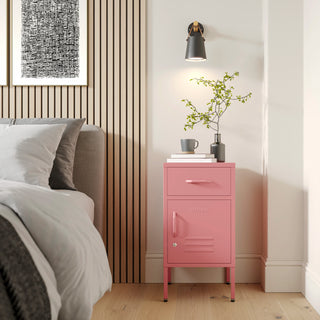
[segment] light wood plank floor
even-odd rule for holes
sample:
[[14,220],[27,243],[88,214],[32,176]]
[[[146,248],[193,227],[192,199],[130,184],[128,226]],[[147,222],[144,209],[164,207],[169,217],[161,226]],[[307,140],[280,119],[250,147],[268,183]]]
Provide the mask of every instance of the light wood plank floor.
[[230,294],[229,286],[222,284],[173,284],[169,286],[169,300],[166,304],[162,300],[162,284],[114,284],[111,292],[106,293],[104,297],[95,305],[92,320],[102,320],[107,319],[118,320],[186,320],[190,319],[199,320],[213,319],[218,320],[272,320],[276,319],[289,320],[320,320],[320,316],[315,311],[301,293],[264,293],[259,284],[236,284],[236,302],[231,303],[229,298]]

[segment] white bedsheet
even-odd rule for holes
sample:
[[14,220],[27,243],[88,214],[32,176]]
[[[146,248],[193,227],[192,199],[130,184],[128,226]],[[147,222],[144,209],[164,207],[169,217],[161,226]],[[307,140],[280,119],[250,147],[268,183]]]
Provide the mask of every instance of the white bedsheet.
[[[45,188],[18,182],[0,180],[0,202],[18,213],[28,229],[37,245],[46,258],[54,272],[62,305],[58,315],[61,320],[68,319],[87,320],[91,318],[92,307],[103,295],[106,291],[111,289],[112,280],[105,249],[100,235],[92,223],[84,206],[83,201],[79,201],[81,195],[71,196],[69,192],[59,192]],[[57,299],[54,288],[54,280],[50,269],[44,262],[43,267],[49,275],[48,279],[44,279],[48,289],[53,295],[49,298]],[[33,258],[38,266],[37,260],[45,258],[40,254],[34,254],[38,258]],[[44,272],[40,272],[43,277],[47,278]],[[0,210],[4,216],[3,205]],[[58,300],[54,303],[58,306]]]
[[85,194],[81,192],[77,191],[67,190],[55,190],[56,192],[61,193],[73,199],[73,201],[77,202],[83,209],[88,215],[91,221],[93,222],[94,220],[94,203],[92,199]]

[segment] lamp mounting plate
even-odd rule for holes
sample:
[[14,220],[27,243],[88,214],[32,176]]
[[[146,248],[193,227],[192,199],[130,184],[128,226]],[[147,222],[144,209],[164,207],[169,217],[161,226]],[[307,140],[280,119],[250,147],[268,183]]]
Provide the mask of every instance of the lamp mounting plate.
[[[194,31],[192,29],[194,22],[192,22],[188,27],[188,34],[193,35],[194,33]],[[201,31],[202,34],[204,32],[204,28],[202,24],[198,22],[198,26]],[[190,32],[191,30],[191,34]]]

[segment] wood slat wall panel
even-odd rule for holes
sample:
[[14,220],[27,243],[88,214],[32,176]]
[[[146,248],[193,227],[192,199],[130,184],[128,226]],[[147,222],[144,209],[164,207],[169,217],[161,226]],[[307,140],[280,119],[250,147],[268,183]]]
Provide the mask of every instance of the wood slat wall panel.
[[[144,282],[145,222],[145,202],[146,198],[145,179],[145,98],[145,0],[88,0],[88,86],[26,86],[20,87],[6,86],[0,87],[0,117],[26,117],[86,117],[87,123],[101,126],[106,133],[106,233],[105,238],[109,261],[115,282]],[[12,56],[12,0],[9,3],[10,29],[8,33],[10,37],[8,50],[9,82],[11,84],[12,74],[10,57]]]

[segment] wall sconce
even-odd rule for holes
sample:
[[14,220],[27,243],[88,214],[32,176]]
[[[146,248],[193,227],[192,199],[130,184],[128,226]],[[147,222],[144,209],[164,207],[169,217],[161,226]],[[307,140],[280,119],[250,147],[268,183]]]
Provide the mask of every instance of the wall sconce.
[[205,61],[206,59],[206,55],[204,43],[205,39],[204,40],[203,33],[204,29],[203,25],[196,21],[189,25],[188,30],[187,46],[186,50],[185,59],[187,61]]

